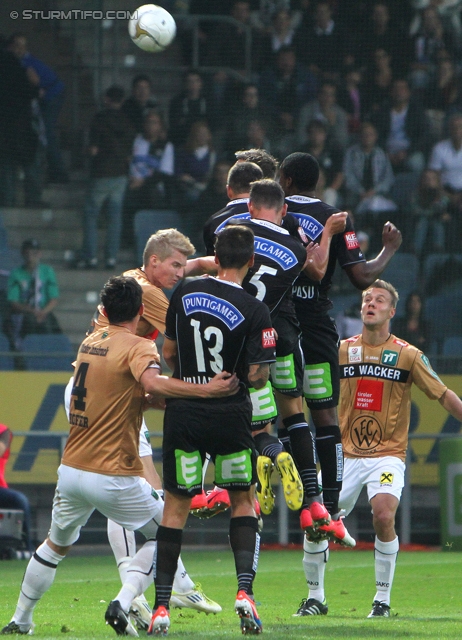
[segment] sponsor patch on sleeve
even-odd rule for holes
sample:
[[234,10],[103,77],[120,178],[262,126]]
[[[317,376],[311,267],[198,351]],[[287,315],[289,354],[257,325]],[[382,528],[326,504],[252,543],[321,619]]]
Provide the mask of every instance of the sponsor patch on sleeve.
[[354,408],[361,411],[365,410],[381,412],[382,407],[383,385],[383,381],[366,379],[360,379],[357,384],[355,402]]
[[276,346],[276,342],[274,330],[273,328],[267,328],[269,329],[264,329],[262,332],[262,344],[263,348],[273,348]]
[[358,249],[360,246],[356,236],[356,233],[353,231],[348,232],[344,233],[344,238],[347,249],[350,250]]

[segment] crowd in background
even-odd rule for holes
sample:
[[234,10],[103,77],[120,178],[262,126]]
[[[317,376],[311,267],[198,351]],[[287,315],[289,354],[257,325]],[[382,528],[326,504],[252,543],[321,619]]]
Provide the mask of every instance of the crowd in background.
[[[105,91],[103,108],[91,122],[88,151],[90,177],[83,215],[84,239],[77,268],[98,268],[98,216],[106,203],[108,219],[104,266],[115,268],[121,244],[133,244],[133,218],[140,209],[173,210],[181,214],[182,228],[200,247],[200,230],[210,214],[226,205],[226,176],[239,148],[264,148],[280,160],[294,151],[306,151],[316,157],[321,167],[318,196],[330,204],[350,212],[358,230],[366,236],[370,256],[381,246],[380,231],[386,219],[392,219],[403,232],[405,252],[414,253],[422,264],[429,253],[459,253],[462,232],[462,30],[460,17],[462,0],[213,0],[170,0],[159,3],[172,12],[233,17],[234,23],[199,22],[199,70],[191,69],[184,73],[181,92],[171,98],[166,114],[160,110],[156,95],[160,90],[146,73],[134,76],[129,97],[121,86],[113,86]],[[0,146],[0,205],[14,204],[14,176],[21,167],[25,176],[26,204],[41,204],[37,167],[46,155],[49,180],[66,181],[54,127],[64,91],[58,76],[28,53],[26,37],[15,33],[6,43],[0,59],[11,81],[9,98],[16,96],[15,115],[9,101],[0,101],[0,134],[4,144]],[[180,20],[177,44],[186,66],[192,58],[192,30]],[[251,30],[251,77],[243,82],[246,65],[246,37]]]

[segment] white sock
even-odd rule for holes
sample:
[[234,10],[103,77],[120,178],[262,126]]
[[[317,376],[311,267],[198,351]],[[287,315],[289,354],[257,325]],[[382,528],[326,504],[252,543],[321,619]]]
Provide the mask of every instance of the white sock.
[[37,549],[34,556],[30,560],[25,572],[16,609],[12,619],[19,625],[31,625],[33,612],[36,605],[45,592],[50,588],[53,583],[57,566],[61,560],[65,557],[58,554],[51,549],[45,541]]
[[174,577],[173,587],[173,591],[177,593],[186,593],[194,589],[195,585],[188,574],[185,568],[180,555],[178,561],[177,570]]
[[325,569],[329,556],[329,546],[327,540],[317,543],[310,542],[304,536],[304,542],[303,546],[304,550],[303,566],[306,579],[309,589],[308,598],[313,598],[322,603],[325,599],[324,582]]
[[153,578],[152,569],[154,553],[157,545],[156,541],[151,540],[146,542],[136,554],[132,560],[127,570],[127,576],[121,589],[114,599],[119,601],[122,608],[125,612],[129,611],[132,601],[136,597],[142,594],[153,582]]
[[127,570],[130,563],[136,552],[135,533],[124,528],[118,524],[108,519],[107,524],[107,533],[110,544],[115,557],[122,584],[124,584],[127,577]]
[[376,585],[377,591],[374,599],[389,605],[394,574],[399,547],[399,542],[398,537],[389,542],[382,542],[376,536],[375,541],[375,567]]

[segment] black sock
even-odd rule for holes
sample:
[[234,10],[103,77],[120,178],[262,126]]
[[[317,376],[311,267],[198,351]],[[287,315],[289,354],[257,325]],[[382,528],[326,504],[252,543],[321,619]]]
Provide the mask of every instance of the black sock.
[[269,457],[274,464],[276,458],[279,453],[283,451],[283,446],[278,438],[265,432],[261,432],[254,436],[255,445],[257,450],[260,455]]
[[167,527],[160,525],[157,534],[157,547],[154,559],[154,578],[156,594],[154,609],[162,605],[168,609],[171,595],[173,582],[176,571],[182,543],[182,530]]
[[287,418],[283,419],[283,423],[289,432],[290,444],[293,458],[300,475],[303,485],[305,497],[311,497],[319,494],[317,475],[315,446],[313,436],[303,413],[299,413]]
[[324,503],[329,512],[333,515],[338,512],[338,505],[339,493],[342,487],[343,471],[343,451],[341,441],[341,433],[338,425],[333,425],[322,427],[316,427],[316,448],[321,468]]
[[290,444],[290,439],[288,430],[284,427],[280,428],[278,428],[278,438],[281,442],[283,445],[285,451],[292,455],[292,452]]
[[230,544],[234,555],[238,587],[238,591],[243,590],[249,595],[253,595],[253,582],[256,572],[258,563],[260,542],[260,537],[258,531],[258,519],[250,516],[231,517],[229,530]]

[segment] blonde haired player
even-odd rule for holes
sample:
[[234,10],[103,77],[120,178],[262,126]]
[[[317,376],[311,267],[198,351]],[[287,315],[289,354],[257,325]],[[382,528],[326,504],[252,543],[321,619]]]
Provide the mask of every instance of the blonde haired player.
[[[342,341],[339,353],[341,388],[341,396],[339,408],[340,424],[345,460],[343,484],[338,505],[348,515],[354,507],[363,487],[366,487],[373,514],[373,524],[375,532],[375,560],[376,592],[369,618],[390,617],[390,598],[399,544],[395,528],[395,517],[403,487],[411,405],[411,389],[413,382],[431,399],[437,400],[457,420],[462,421],[462,400],[444,384],[433,370],[427,357],[420,350],[390,333],[390,323],[396,312],[398,293],[391,284],[383,280],[376,280],[362,295],[361,317],[364,325],[361,334]],[[308,599],[303,601],[296,615],[325,615],[328,611],[324,590],[324,574],[329,552],[327,540],[315,543],[305,539],[303,564],[309,589]]]

